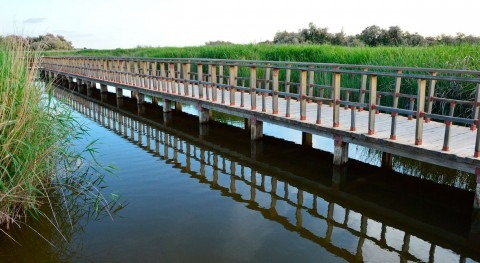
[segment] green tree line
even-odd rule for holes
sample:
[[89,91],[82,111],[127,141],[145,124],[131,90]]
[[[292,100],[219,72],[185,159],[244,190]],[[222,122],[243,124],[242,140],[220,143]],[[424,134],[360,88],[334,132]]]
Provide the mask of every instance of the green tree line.
[[71,41],[67,41],[64,36],[51,34],[52,33],[48,33],[44,35],[40,35],[36,37],[25,37],[17,35],[0,36],[0,44],[5,43],[22,43],[23,45],[27,45],[31,48],[35,50],[73,50],[74,48]]
[[458,33],[454,36],[442,34],[434,37],[430,36],[426,37],[416,33],[411,33],[407,31],[403,31],[399,26],[390,26],[387,30],[376,25],[366,27],[360,34],[354,35],[348,35],[343,31],[336,33],[330,33],[327,27],[318,27],[313,23],[309,23],[309,27],[301,29],[296,32],[279,31],[275,35],[273,41],[267,41],[267,43],[282,44],[327,44],[345,46],[422,46],[443,45],[480,44],[480,37]]

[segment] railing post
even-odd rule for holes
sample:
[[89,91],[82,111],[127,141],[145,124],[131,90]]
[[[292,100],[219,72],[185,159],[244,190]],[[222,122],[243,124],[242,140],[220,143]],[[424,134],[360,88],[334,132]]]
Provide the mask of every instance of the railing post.
[[137,61],[135,61],[133,60],[132,62],[134,66],[134,71],[133,84],[134,86],[138,86],[139,80],[138,73],[139,75],[139,70]]
[[230,106],[234,106],[235,104],[235,96],[236,90],[235,86],[237,85],[237,75],[236,77],[237,71],[237,65],[230,65],[230,74],[229,78],[230,92]]
[[300,119],[302,120],[306,120],[306,91],[307,71],[305,70],[301,70],[300,75],[300,86],[299,90],[300,100]]
[[334,72],[332,81],[333,81],[332,85],[333,97],[334,108],[333,109],[333,126],[334,128],[339,127],[340,115],[340,92],[341,74],[336,72]]
[[376,101],[377,81],[377,76],[373,74],[370,78],[370,84],[369,105],[369,112],[368,131],[368,135],[373,135],[375,132],[375,119]]
[[[359,102],[363,104],[365,102],[365,98],[367,83],[367,76],[368,75],[364,74],[362,76],[362,81],[361,85],[360,94]],[[363,111],[363,107],[359,107],[358,110],[359,112]],[[365,72],[369,71],[368,70],[368,68],[366,68],[362,70]]]
[[279,76],[279,69],[277,68],[273,68],[273,84],[272,88],[273,94],[272,113],[274,114],[278,114],[278,102],[279,94],[278,96]]
[[[430,82],[428,94],[427,100],[428,98],[427,109],[427,113],[429,113],[429,115],[432,111],[433,104],[435,92],[436,79],[431,79]],[[427,123],[430,122],[430,118],[425,118],[425,122]],[[432,72],[431,75],[432,76],[436,76],[437,74],[436,72]]]
[[415,141],[415,145],[421,145],[422,143],[423,132],[424,112],[425,98],[426,84],[426,80],[424,79],[419,79],[418,82],[417,104],[416,119],[416,124]]
[[471,130],[475,130],[478,127],[479,123],[478,124],[480,105],[480,84],[477,84],[475,99],[473,103],[472,112],[472,117],[474,122],[475,123],[471,125]]
[[[203,65],[199,63],[198,65],[197,63],[197,75],[198,85],[197,83],[198,91],[198,95],[200,99],[203,99]],[[207,98],[208,100],[208,95]],[[208,93],[208,90],[207,91]],[[193,91],[192,92],[193,94]]]
[[212,87],[212,100],[213,102],[217,101],[217,89],[216,85],[217,79],[216,66],[217,65],[213,64],[211,66],[211,73],[210,80]]
[[256,76],[256,67],[252,65],[250,68],[250,82],[249,80],[250,86],[250,90],[251,104],[251,108],[252,110],[256,110],[256,81],[257,83]]

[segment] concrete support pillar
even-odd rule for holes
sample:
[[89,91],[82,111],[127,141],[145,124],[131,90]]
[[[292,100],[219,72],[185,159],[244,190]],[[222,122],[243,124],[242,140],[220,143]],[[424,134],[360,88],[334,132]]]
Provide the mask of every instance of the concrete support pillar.
[[199,133],[200,139],[204,139],[205,137],[209,135],[209,125],[205,123],[204,124],[200,124],[199,127]]
[[244,128],[245,130],[250,131],[251,127],[251,122],[250,118],[245,118],[244,121]]
[[171,101],[167,99],[162,100],[164,101],[163,106],[163,112],[168,113],[166,112],[171,112]]
[[262,138],[263,136],[263,122],[256,119],[256,117],[252,117],[250,121],[251,125],[251,130],[250,128],[251,134],[251,140],[258,140]]
[[145,112],[145,103],[144,99],[145,95],[141,93],[138,93],[137,98],[137,104],[138,114],[144,114]]
[[212,114],[212,111],[208,109],[203,108],[199,103],[198,107],[199,121],[200,124],[205,124],[209,122],[211,118]]
[[179,102],[175,102],[175,111],[181,112],[182,110],[182,104]]
[[333,164],[336,165],[340,166],[346,164],[348,161],[348,143],[344,142],[342,136],[339,136],[335,135],[334,138],[334,151]]
[[473,206],[472,219],[470,231],[470,235],[469,239],[474,242],[476,243],[480,242],[480,167],[479,167],[475,169],[476,181],[476,186],[474,199]]
[[68,87],[71,91],[72,90],[74,85],[73,78],[72,77],[68,77]]
[[108,92],[107,85],[103,84],[102,83],[100,87],[101,95],[101,100],[102,102],[107,100]]
[[89,84],[87,86],[87,96],[90,97],[91,97],[93,93],[93,89],[96,87],[96,83],[94,82],[89,82]]
[[158,98],[156,97],[152,97],[152,103],[153,105],[158,106]]
[[119,107],[123,106],[124,102],[123,91],[123,89],[117,87],[116,90],[117,107]]
[[82,84],[83,83],[82,80],[77,78],[75,87],[76,89],[74,90],[78,92],[80,91],[80,87]]
[[163,121],[164,125],[168,125],[167,126],[171,124],[173,118],[172,117],[172,112],[170,111],[166,112],[163,112]]
[[393,166],[392,154],[384,152],[382,152],[381,167],[382,168],[386,170],[392,170]]
[[311,147],[312,147],[313,143],[312,138],[312,134],[310,133],[302,132],[302,146]]

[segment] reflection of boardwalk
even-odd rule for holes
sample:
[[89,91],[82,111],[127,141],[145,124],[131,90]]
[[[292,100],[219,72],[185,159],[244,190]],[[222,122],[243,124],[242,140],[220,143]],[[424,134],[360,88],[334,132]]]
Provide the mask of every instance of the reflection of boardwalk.
[[[57,96],[71,105],[77,110],[118,134],[123,136],[146,150],[155,154],[188,174],[202,184],[206,184],[212,189],[239,202],[245,203],[248,208],[259,212],[266,218],[277,222],[286,228],[320,245],[332,253],[348,261],[362,261],[366,251],[379,255],[391,253],[403,261],[433,261],[440,259],[437,250],[445,250],[441,246],[451,247],[451,254],[464,254],[459,257],[459,262],[464,262],[469,257],[478,258],[478,252],[470,247],[467,240],[434,227],[424,227],[432,232],[429,236],[438,236],[433,241],[407,229],[416,228],[424,223],[410,219],[406,216],[393,212],[388,208],[375,207],[359,200],[359,207],[372,206],[381,214],[393,214],[395,218],[386,220],[394,224],[387,224],[378,219],[356,211],[355,206],[344,204],[340,200],[350,199],[355,200],[356,196],[346,196],[329,187],[310,181],[304,182],[288,172],[275,171],[277,178],[268,174],[273,168],[266,164],[254,162],[251,156],[245,156],[218,145],[210,143],[198,137],[149,120],[107,105],[100,105],[86,98],[73,95],[69,92],[56,89]],[[425,244],[429,249],[420,251],[410,246],[411,240]],[[345,246],[346,242],[339,242],[341,238],[351,240],[353,246]],[[392,235],[402,240],[398,247],[392,239]],[[410,224],[414,227],[405,226]]]

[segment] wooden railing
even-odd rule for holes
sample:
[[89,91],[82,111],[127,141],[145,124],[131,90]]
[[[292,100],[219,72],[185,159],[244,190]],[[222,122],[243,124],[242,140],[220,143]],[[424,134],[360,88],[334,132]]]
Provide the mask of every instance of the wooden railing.
[[[450,132],[452,124],[470,127],[473,131],[477,128],[480,105],[480,71],[420,68],[293,62],[208,59],[157,59],[114,57],[43,57],[42,66],[46,69],[82,77],[101,80],[166,93],[197,97],[202,100],[216,101],[219,92],[221,103],[225,104],[228,96],[230,106],[248,107],[250,110],[257,111],[257,97],[261,99],[261,112],[267,112],[266,97],[271,97],[271,114],[292,117],[291,100],[298,102],[300,120],[307,120],[307,103],[317,103],[315,123],[322,124],[322,104],[328,104],[333,108],[332,117],[333,128],[340,127],[340,106],[351,110],[350,131],[356,131],[356,112],[368,110],[368,126],[365,132],[370,135],[375,134],[375,115],[381,112],[391,115],[390,140],[397,140],[397,119],[399,115],[416,120],[415,131],[415,145],[422,145],[424,123],[433,120],[445,122],[445,131],[443,151],[448,151],[450,147]],[[480,157],[480,132],[477,131],[474,154],[475,158]],[[249,102],[245,101],[245,93],[249,94]],[[242,93],[238,103],[236,93]],[[285,104],[279,109],[279,101]]]

